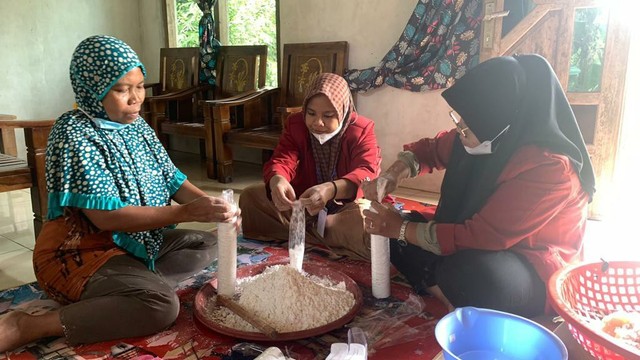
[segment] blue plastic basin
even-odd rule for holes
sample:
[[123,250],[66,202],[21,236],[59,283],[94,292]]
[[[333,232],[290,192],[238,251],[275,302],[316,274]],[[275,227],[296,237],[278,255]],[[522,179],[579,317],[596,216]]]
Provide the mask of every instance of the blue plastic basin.
[[493,310],[471,307],[459,308],[443,317],[437,324],[435,330],[436,339],[443,349],[444,358],[448,360],[464,360],[475,359],[508,360],[514,359],[523,360],[535,359],[546,360],[568,360],[568,355],[566,347],[558,337],[546,328],[528,319],[508,313]]

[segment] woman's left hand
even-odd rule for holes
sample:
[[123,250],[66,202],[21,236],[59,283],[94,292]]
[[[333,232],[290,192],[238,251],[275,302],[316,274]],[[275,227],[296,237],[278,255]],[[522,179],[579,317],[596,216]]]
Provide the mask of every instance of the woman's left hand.
[[392,204],[383,204],[376,202],[371,202],[371,208],[376,211],[368,210],[364,210],[363,213],[365,217],[364,223],[366,231],[371,234],[380,235],[391,238],[398,238],[403,219],[400,213],[394,208]]
[[300,195],[299,199],[310,215],[313,216],[317,215],[325,206],[328,201],[330,200],[332,195],[333,195],[334,189],[333,185],[329,182],[316,185],[307,189],[304,193]]

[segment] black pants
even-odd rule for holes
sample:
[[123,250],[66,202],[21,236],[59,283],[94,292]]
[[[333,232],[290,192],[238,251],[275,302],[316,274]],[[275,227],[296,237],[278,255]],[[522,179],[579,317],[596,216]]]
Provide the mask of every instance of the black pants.
[[[391,240],[390,245],[392,263],[407,279],[418,293],[424,294],[427,288],[437,284],[454,307],[472,306],[508,312],[526,317],[532,317],[544,313],[546,297],[546,286],[530,263],[522,256],[511,251],[462,250],[448,256],[439,256],[414,245],[400,246],[397,241]],[[414,221],[416,214],[410,215]]]

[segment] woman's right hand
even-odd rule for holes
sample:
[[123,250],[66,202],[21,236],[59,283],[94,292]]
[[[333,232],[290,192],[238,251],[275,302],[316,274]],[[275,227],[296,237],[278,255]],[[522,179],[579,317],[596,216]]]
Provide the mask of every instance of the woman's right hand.
[[279,175],[274,175],[270,180],[269,184],[271,192],[271,197],[274,204],[279,211],[286,211],[292,209],[293,203],[296,199],[295,191],[291,185],[283,176]]
[[240,211],[239,207],[231,205],[224,200],[223,199],[211,196],[202,196],[186,204],[182,205],[186,213],[186,221],[207,222],[226,222],[239,221],[240,217]]

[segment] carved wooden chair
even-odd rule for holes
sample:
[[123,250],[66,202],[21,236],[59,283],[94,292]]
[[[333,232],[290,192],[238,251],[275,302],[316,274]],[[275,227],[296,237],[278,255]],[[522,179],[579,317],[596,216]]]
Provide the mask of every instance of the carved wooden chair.
[[199,101],[205,99],[233,99],[237,96],[264,86],[266,77],[267,45],[258,45],[254,46],[221,46],[217,62],[217,87],[199,84],[199,48],[169,48],[161,49],[161,83],[152,85],[158,95],[147,97],[146,101],[148,114],[144,115],[165,147],[169,149],[169,135],[176,135],[196,138],[200,140],[200,153],[206,160],[208,177],[216,179],[216,173],[212,125],[202,114],[202,109],[199,105]]
[[[0,115],[0,130],[2,130],[2,147],[0,155],[0,192],[4,192],[30,188],[31,194],[32,209],[34,214],[34,230],[36,239],[47,216],[47,196],[45,173],[45,152],[49,134],[55,120],[16,120],[15,116],[9,115]],[[27,150],[27,161],[16,157],[15,129],[23,128]]]
[[287,117],[291,114],[300,110],[309,85],[317,75],[325,71],[342,75],[347,68],[348,50],[348,42],[336,42],[284,44],[280,87],[275,89],[262,89],[230,101],[201,101],[205,119],[213,124],[218,180],[223,183],[231,182],[233,177],[233,165],[232,145],[259,149],[263,150],[263,162],[269,159],[278,142]]
[[179,135],[193,137],[200,139],[201,154],[206,158],[206,133],[202,119],[193,103],[206,97],[206,93],[212,88],[208,85],[200,85],[199,78],[199,50],[196,46],[186,48],[161,48],[160,53],[160,78],[158,83],[149,84],[145,86],[151,89],[151,96],[147,96],[142,111],[142,116],[154,130],[165,148],[169,149],[169,135]]

